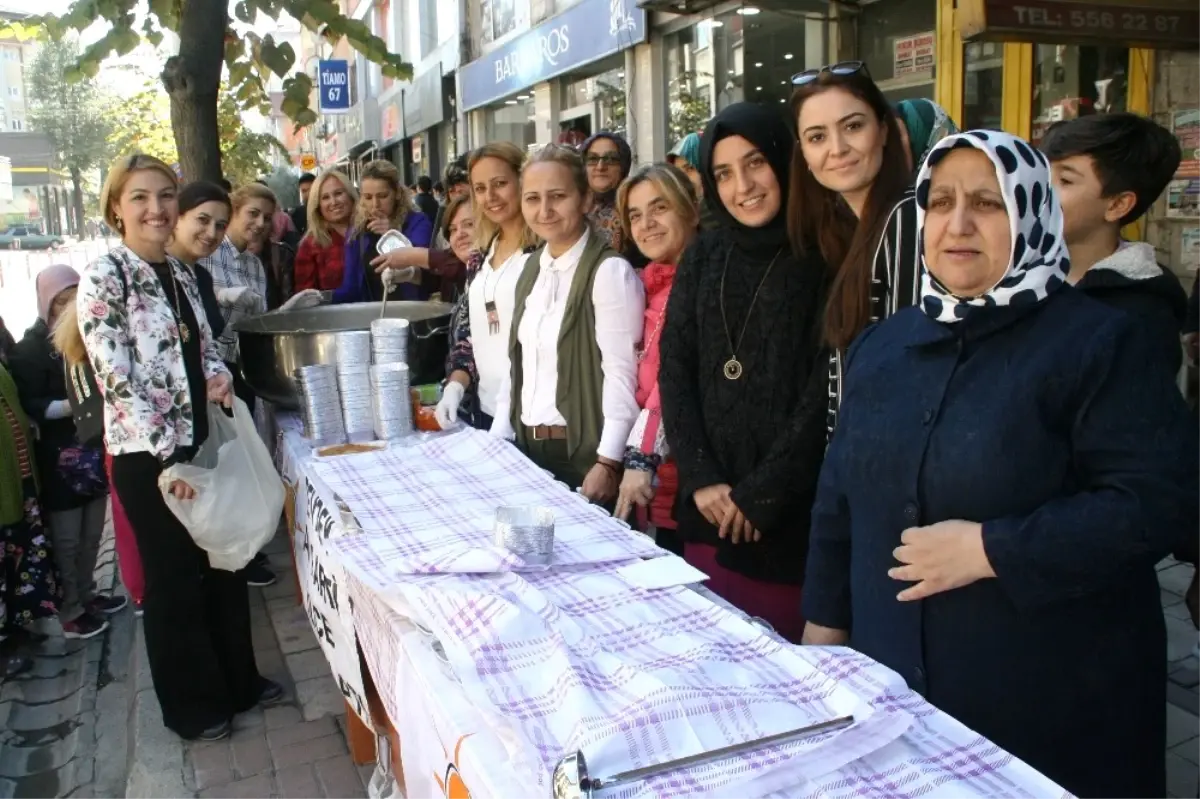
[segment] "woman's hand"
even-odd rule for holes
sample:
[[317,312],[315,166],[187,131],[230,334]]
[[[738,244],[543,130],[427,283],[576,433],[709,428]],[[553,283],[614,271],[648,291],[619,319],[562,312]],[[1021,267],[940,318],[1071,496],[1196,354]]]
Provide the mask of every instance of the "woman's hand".
[[181,480],[176,479],[172,481],[168,490],[176,499],[185,501],[193,499],[196,494],[195,490],[188,484]]
[[380,217],[374,217],[366,223],[367,229],[374,234],[382,236],[391,229],[390,220]]
[[719,538],[730,537],[731,543],[737,545],[740,541],[753,542],[761,541],[761,534],[750,522],[741,510],[730,498],[718,532]]
[[222,372],[207,380],[206,386],[207,399],[211,402],[220,404],[227,408],[232,408],[233,399],[232,384],[232,379],[229,373]]
[[597,462],[588,472],[583,481],[580,492],[586,499],[595,504],[605,504],[616,498],[618,491],[617,468],[606,463]]
[[832,646],[845,645],[849,640],[849,631],[821,626],[811,622],[807,622],[804,628],[801,643],[803,645]]
[[722,524],[728,509],[733,503],[730,499],[731,486],[727,484],[715,484],[698,490],[692,495],[697,508],[709,523],[718,527]]
[[376,257],[370,263],[377,273],[389,268],[399,269],[408,267],[412,267],[424,269],[428,269],[428,249],[416,247],[402,247]]
[[902,544],[894,550],[894,557],[903,565],[889,569],[888,574],[892,579],[917,583],[898,594],[897,599],[907,601],[922,599],[938,593],[962,587],[982,579],[996,577],[982,543],[982,524],[960,520],[948,520],[931,525],[903,530],[901,540]]
[[618,497],[613,516],[620,519],[627,520],[635,504],[645,508],[653,498],[655,492],[653,486],[653,473],[647,470],[639,469],[625,469],[619,488]]

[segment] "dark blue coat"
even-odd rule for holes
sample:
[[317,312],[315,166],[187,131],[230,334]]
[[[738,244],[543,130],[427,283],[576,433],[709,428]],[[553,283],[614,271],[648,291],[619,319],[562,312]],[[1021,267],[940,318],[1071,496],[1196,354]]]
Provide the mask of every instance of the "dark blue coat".
[[[824,464],[814,508],[803,607],[806,618],[823,626],[850,630],[852,646],[894,669],[931,702],[1081,796],[1165,796],[1165,632],[1154,565],[1171,550],[1181,530],[1197,530],[1197,434],[1181,395],[1161,372],[1147,369],[1151,346],[1132,319],[1067,287],[1031,309],[979,308],[957,325],[942,325],[910,307],[864,334],[851,349],[840,421]],[[997,577],[912,603],[894,598],[907,585],[887,577],[903,529],[953,519],[982,522],[985,551]]]

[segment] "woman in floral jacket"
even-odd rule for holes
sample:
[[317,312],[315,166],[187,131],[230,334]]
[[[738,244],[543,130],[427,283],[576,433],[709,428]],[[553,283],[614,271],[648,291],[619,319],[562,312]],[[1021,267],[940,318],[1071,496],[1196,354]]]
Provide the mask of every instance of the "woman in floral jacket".
[[[191,459],[208,436],[208,402],[232,403],[232,378],[218,355],[195,280],[185,266],[165,252],[178,217],[178,185],[172,169],[158,159],[138,154],[115,163],[100,194],[107,223],[121,233],[123,243],[87,267],[77,293],[77,314],[87,353],[104,393],[106,441],[113,458],[112,483],[133,528],[145,573],[144,628],[149,664],[165,725],[187,739],[216,740],[230,735],[232,715],[283,698],[282,688],[258,674],[253,651],[245,574],[212,569],[205,554],[167,506],[158,482],[166,466]],[[193,499],[195,491],[177,479],[166,488],[179,500]]]

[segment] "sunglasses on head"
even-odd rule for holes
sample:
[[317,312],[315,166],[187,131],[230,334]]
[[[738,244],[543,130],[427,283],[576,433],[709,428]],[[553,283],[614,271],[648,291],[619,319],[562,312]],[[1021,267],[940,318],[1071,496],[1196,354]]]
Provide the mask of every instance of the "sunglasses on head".
[[615,153],[608,153],[601,155],[588,155],[585,159],[585,164],[590,167],[614,165],[619,165],[621,162],[620,156]]
[[791,75],[791,85],[798,87],[806,85],[819,78],[825,72],[840,76],[847,76],[860,73],[869,78],[869,74],[865,62],[854,59],[854,61],[844,61],[814,69],[805,70]]

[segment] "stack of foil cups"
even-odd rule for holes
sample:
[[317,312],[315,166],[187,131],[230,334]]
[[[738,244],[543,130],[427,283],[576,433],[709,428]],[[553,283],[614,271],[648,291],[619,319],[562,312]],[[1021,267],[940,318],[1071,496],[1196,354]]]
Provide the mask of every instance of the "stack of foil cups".
[[371,385],[374,397],[374,428],[376,436],[383,440],[393,440],[409,435],[413,428],[409,370],[406,363],[377,363],[371,367]]
[[340,403],[336,370],[333,365],[312,365],[297,368],[293,373],[301,406],[305,437],[318,447],[342,444],[346,442],[346,435]]
[[338,351],[337,376],[341,399],[341,407],[347,438],[353,443],[375,440],[370,379],[370,334],[364,330],[338,334]]
[[494,544],[517,555],[530,564],[545,565],[551,562],[553,551],[555,524],[554,514],[551,509],[539,506],[506,506],[496,509],[494,524]]
[[407,363],[407,346],[409,330],[409,322],[405,319],[398,319],[386,318],[372,321],[370,327],[371,345],[374,364]]

